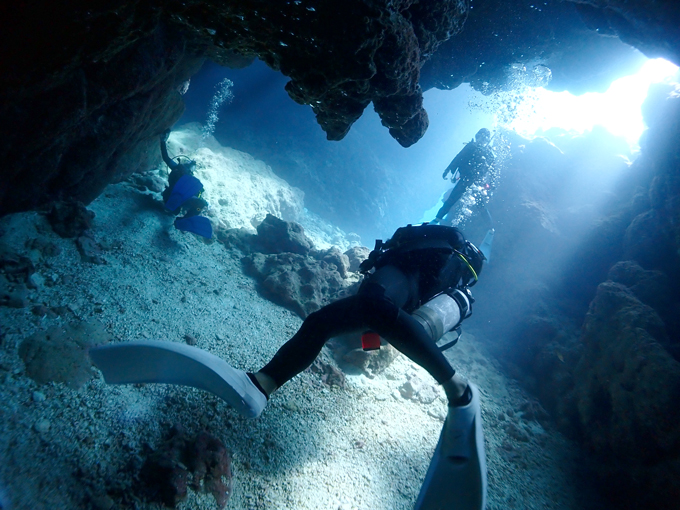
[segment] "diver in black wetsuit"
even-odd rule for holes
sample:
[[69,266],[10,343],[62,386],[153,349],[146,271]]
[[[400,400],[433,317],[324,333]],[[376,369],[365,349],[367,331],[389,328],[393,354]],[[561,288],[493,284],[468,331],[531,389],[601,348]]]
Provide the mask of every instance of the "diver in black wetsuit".
[[[484,257],[475,246],[465,240],[463,234],[452,226],[426,225],[401,227],[387,243],[378,245],[361,267],[362,272],[367,275],[356,295],[334,302],[309,315],[299,330],[276,354],[270,362],[257,373],[248,375],[267,397],[276,389],[312,364],[329,338],[351,332],[373,331],[383,337],[397,349],[428,371],[443,387],[451,405],[464,405],[470,400],[468,384],[457,375],[435,343],[442,335],[458,326],[471,312],[472,297],[468,288],[476,282]],[[432,319],[432,314],[416,310],[436,296],[451,308],[451,314],[443,319],[447,326],[434,326],[426,323]]]
[[453,178],[458,170],[459,178],[456,185],[443,205],[438,212],[432,223],[440,223],[451,209],[460,199],[468,188],[472,184],[478,179],[484,176],[492,168],[495,158],[493,152],[489,146],[491,135],[489,129],[481,128],[475,136],[475,140],[471,140],[458,154],[449,165],[444,172],[442,176],[445,180],[450,172]]

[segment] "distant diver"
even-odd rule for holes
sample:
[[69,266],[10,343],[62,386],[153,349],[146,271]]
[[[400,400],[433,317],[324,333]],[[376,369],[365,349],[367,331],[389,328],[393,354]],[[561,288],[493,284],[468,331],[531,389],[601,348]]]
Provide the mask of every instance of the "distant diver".
[[431,223],[441,223],[444,218],[472,184],[479,179],[487,175],[493,166],[495,158],[493,151],[489,146],[491,139],[491,134],[488,129],[482,128],[475,134],[475,139],[466,144],[445,170],[442,176],[445,180],[450,172],[451,179],[455,186]]
[[212,226],[209,219],[199,215],[208,204],[201,196],[204,188],[200,180],[193,175],[197,162],[188,158],[186,163],[181,163],[169,157],[166,144],[171,130],[167,130],[160,136],[160,149],[163,160],[170,169],[168,180],[168,185],[162,194],[166,209],[176,215],[181,214],[183,210],[185,215],[175,220],[174,225],[179,230],[191,232],[206,238],[212,238]]
[[90,349],[90,356],[109,384],[144,383],[152,382],[188,385],[212,392],[229,403],[242,415],[252,418],[260,416],[273,392],[312,364],[328,339],[342,334],[363,333],[362,342],[365,349],[379,348],[381,337],[430,373],[445,391],[449,404],[446,421],[415,507],[419,510],[449,509],[464,510],[481,510],[485,507],[487,480],[484,446],[478,388],[457,374],[441,351],[456,341],[440,347],[438,343],[447,333],[458,329],[464,319],[470,316],[473,299],[470,289],[477,281],[484,264],[484,255],[454,227],[425,224],[399,228],[387,242],[377,241],[375,248],[359,268],[365,276],[357,294],[334,302],[309,315],[295,335],[282,346],[269,362],[259,372],[249,373],[233,368],[220,358],[200,349],[179,343],[146,341],[109,344]]

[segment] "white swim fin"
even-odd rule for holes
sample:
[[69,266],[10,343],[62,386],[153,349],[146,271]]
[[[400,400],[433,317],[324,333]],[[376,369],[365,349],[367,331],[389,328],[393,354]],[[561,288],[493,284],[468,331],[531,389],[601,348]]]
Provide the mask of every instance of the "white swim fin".
[[89,353],[91,359],[102,372],[107,384],[154,383],[176,384],[194,387],[211,392],[231,405],[242,415],[249,418],[254,418],[260,415],[267,402],[267,398],[253,383],[245,372],[232,367],[219,357],[198,348],[174,342],[148,341],[135,342],[113,343],[90,348]]
[[487,482],[487,475],[479,395],[479,389],[471,383],[472,399],[466,406],[456,407],[449,407],[449,411],[430,465],[415,506],[415,510],[484,510],[486,504]]
[[484,239],[482,243],[479,247],[479,250],[484,254],[487,264],[491,259],[491,252],[495,231],[494,229],[489,229],[486,234]]

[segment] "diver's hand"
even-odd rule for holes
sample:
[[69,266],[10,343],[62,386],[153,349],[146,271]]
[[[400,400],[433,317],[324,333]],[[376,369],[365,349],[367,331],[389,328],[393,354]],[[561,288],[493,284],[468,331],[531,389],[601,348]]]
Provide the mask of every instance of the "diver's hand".
[[445,171],[442,176],[443,179],[446,180],[448,175],[448,171]]

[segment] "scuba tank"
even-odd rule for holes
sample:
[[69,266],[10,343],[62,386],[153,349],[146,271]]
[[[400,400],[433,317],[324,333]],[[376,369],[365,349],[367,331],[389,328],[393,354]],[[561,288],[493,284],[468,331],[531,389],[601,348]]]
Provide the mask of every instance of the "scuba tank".
[[436,296],[421,306],[411,314],[421,325],[430,336],[434,342],[440,340],[444,334],[457,328],[463,320],[471,315],[471,304],[473,300],[470,294],[459,289],[455,289],[449,293],[443,293]]

